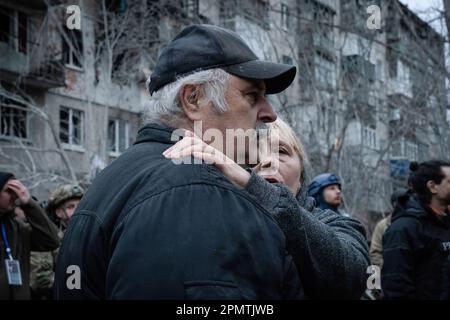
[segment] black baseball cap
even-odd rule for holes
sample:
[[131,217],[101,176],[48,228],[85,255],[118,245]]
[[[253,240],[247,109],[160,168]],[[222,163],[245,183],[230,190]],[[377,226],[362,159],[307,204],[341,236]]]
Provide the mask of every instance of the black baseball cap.
[[266,94],[278,93],[286,89],[294,80],[296,73],[296,66],[260,60],[237,33],[217,26],[203,24],[201,25],[192,25],[182,30],[168,45],[162,52],[158,59],[156,66],[150,78],[148,89],[151,94],[168,84],[177,80],[180,76],[184,76],[194,72],[216,68],[220,68],[233,75],[247,79],[264,80],[266,87]]

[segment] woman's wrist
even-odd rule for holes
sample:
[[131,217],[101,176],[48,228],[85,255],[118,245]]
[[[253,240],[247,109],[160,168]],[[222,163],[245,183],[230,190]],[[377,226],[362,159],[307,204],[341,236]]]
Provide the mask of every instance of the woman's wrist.
[[239,167],[240,169],[238,185],[242,187],[243,189],[247,185],[250,179],[250,173],[248,172],[244,169],[240,167]]
[[245,187],[250,179],[250,173],[249,173],[244,169],[238,165],[236,164],[232,164],[234,165],[224,166],[223,169],[229,172],[224,172],[225,175],[229,177],[230,180],[236,185],[240,187],[245,188]]

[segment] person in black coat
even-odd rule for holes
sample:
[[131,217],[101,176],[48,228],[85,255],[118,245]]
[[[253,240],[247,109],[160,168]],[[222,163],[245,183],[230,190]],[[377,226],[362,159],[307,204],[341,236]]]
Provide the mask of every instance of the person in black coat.
[[450,252],[450,218],[448,206],[450,205],[450,163],[442,161],[429,161],[419,164],[413,161],[410,167],[411,173],[409,179],[411,190],[398,198],[398,203],[392,215],[392,221],[383,238],[383,254],[384,262],[381,280],[382,288],[386,299],[440,299],[444,289],[444,267]]
[[270,213],[245,191],[234,186],[216,168],[200,163],[176,163],[163,157],[163,151],[181,138],[182,129],[193,129],[198,121],[205,129],[214,129],[225,136],[226,129],[256,129],[259,123],[275,121],[276,114],[264,95],[282,91],[289,86],[295,76],[296,67],[259,60],[236,33],[215,26],[195,25],[183,30],[163,51],[151,76],[148,88],[153,97],[147,116],[147,125],[140,130],[136,142],[98,175],[79,204],[70,222],[61,247],[57,264],[54,292],[57,299],[299,299],[303,297],[303,291],[296,267],[287,251],[285,237]]
[[443,287],[444,285],[443,293],[441,299],[444,300],[450,300],[450,255],[449,255],[446,262],[444,269],[444,278]]

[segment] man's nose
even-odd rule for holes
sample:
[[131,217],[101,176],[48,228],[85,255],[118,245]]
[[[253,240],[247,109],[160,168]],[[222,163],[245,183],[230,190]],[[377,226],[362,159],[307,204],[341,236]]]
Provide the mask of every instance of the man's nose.
[[273,122],[277,119],[277,115],[270,103],[265,99],[261,102],[260,110],[258,116],[258,120],[267,123]]

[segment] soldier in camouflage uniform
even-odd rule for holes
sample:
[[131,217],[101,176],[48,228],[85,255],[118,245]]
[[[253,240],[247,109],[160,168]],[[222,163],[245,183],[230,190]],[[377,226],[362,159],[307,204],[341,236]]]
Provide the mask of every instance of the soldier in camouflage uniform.
[[[48,202],[47,211],[50,217],[58,227],[58,237],[62,239],[68,223],[85,191],[79,185],[62,185],[54,191],[51,195]],[[52,299],[52,290],[54,279],[54,271],[57,254],[59,249],[49,252],[31,252],[31,268],[30,283],[32,294],[32,298],[37,299]]]

